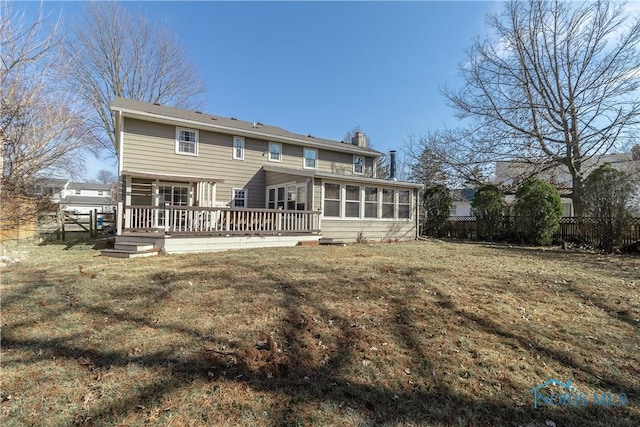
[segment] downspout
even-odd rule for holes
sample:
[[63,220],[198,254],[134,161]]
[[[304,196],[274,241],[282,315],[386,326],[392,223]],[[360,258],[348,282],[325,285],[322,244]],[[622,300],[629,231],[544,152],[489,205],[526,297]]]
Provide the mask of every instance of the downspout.
[[420,236],[419,231],[420,220],[419,216],[420,210],[420,195],[421,189],[416,189],[414,190],[415,200],[415,240],[418,240]]

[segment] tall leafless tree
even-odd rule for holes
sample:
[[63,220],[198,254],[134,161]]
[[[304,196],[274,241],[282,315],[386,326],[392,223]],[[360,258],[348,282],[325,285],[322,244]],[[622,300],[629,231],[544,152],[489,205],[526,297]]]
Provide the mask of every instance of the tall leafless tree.
[[[67,66],[62,55],[57,23],[47,28],[48,20],[40,9],[33,21],[27,21],[24,14],[14,11],[9,3],[2,3],[1,8],[0,37],[1,76],[0,135],[2,142],[2,168],[1,195],[5,209],[14,200],[12,218],[7,218],[7,209],[3,210],[4,220],[19,222],[24,213],[19,208],[18,200],[29,200],[30,205],[37,205],[38,179],[56,175],[66,175],[77,176],[83,169],[83,154],[86,148],[85,131],[79,113],[74,108],[75,102],[58,83]],[[33,213],[37,213],[38,208],[29,208]]]
[[531,0],[507,2],[503,14],[489,16],[488,23],[497,37],[483,41],[477,40],[468,52],[468,59],[460,68],[464,84],[460,90],[444,89],[444,93],[461,119],[468,119],[468,128],[450,130],[446,136],[451,145],[449,151],[468,164],[481,164],[500,160],[517,161],[528,164],[530,170],[539,170],[560,165],[571,175],[574,206],[578,216],[582,211],[581,196],[585,171],[583,166],[590,157],[624,147],[635,136],[640,120],[640,17],[626,14],[624,3],[602,1],[581,3]]
[[73,65],[69,78],[72,88],[79,93],[91,112],[88,118],[95,140],[112,154],[116,154],[114,120],[110,110],[110,103],[118,97],[193,109],[199,105],[199,98],[204,92],[204,86],[197,73],[196,65],[189,55],[188,50],[168,27],[147,21],[142,15],[132,13],[116,2],[91,2],[84,5],[83,14],[75,23],[65,44]]
[[114,173],[110,171],[105,169],[101,169],[96,173],[95,178],[99,183],[106,184],[110,184],[117,183],[118,179],[118,178]]

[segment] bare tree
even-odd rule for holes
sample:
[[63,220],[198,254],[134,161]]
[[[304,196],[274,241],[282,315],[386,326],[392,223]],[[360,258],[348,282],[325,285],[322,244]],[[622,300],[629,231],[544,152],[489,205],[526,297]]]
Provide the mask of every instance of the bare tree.
[[460,68],[464,83],[461,90],[444,89],[444,93],[461,119],[468,119],[469,127],[446,132],[450,153],[465,157],[467,164],[484,164],[498,160],[519,161],[538,171],[560,165],[571,175],[574,204],[578,216],[582,211],[581,195],[585,172],[583,165],[589,158],[623,146],[634,134],[639,123],[640,103],[639,89],[640,75],[640,18],[625,13],[624,4],[601,1],[581,3],[531,0],[527,2],[513,1],[507,3],[502,14],[489,16],[488,23],[497,35],[495,39],[475,42],[469,51],[468,59]]
[[73,90],[78,91],[92,113],[88,118],[95,140],[112,154],[116,154],[114,120],[110,110],[110,104],[114,98],[119,97],[186,108],[195,108],[199,103],[198,98],[204,91],[204,86],[197,74],[196,66],[189,56],[187,49],[168,28],[157,23],[150,23],[143,16],[132,14],[116,2],[91,2],[84,5],[83,16],[78,19],[65,45],[73,65],[69,78]]
[[35,214],[39,210],[37,184],[39,179],[57,175],[68,175],[75,176],[83,170],[83,152],[86,148],[83,124],[79,114],[74,109],[74,102],[58,83],[66,68],[60,48],[57,23],[51,28],[44,27],[47,21],[40,10],[32,22],[27,22],[23,14],[15,13],[8,3],[1,5],[0,41],[1,73],[0,135],[2,142],[2,168],[1,197],[5,206],[14,202],[12,213],[3,212],[3,220],[19,222],[26,213],[19,209],[28,199],[29,212]]
[[110,184],[115,183],[118,181],[118,177],[112,172],[108,170],[102,169],[97,172],[95,178],[99,183],[106,184]]

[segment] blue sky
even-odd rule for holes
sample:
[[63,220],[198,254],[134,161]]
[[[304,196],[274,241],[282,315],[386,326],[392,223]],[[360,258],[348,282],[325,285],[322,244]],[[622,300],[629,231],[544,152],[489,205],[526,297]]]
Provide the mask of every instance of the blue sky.
[[[294,132],[341,140],[347,131],[358,125],[369,135],[374,148],[384,152],[400,148],[409,135],[423,135],[446,124],[456,124],[453,112],[447,107],[438,87],[445,85],[458,86],[457,69],[473,39],[486,33],[485,14],[500,10],[500,2],[425,1],[421,2],[126,2],[125,7],[145,15],[149,20],[167,24],[188,48],[207,87],[206,100],[201,110],[209,113],[279,126]],[[82,10],[76,2],[46,2],[45,11],[62,11],[64,21],[68,23]],[[90,161],[86,175],[90,178],[100,168],[116,169],[114,164]]]

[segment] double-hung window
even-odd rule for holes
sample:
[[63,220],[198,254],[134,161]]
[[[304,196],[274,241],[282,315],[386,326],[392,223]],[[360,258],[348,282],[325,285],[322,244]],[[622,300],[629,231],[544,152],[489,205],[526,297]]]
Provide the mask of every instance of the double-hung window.
[[382,218],[390,218],[390,219],[394,218],[394,189],[382,189]]
[[364,157],[360,156],[353,156],[353,173],[356,174],[363,174],[364,172]]
[[247,206],[247,190],[245,189],[233,189],[233,193],[232,206],[235,208],[246,208]]
[[365,218],[378,218],[378,188],[374,187],[365,187]]
[[329,217],[340,217],[341,195],[341,188],[340,184],[329,183],[325,183],[324,192],[324,216]]
[[360,186],[346,185],[345,188],[346,193],[345,202],[345,217],[352,218],[360,218]]
[[318,150],[309,148],[303,148],[303,168],[308,169],[317,169],[318,154]]
[[402,219],[406,219],[410,218],[411,214],[410,205],[410,192],[407,190],[397,190],[398,198],[398,218]]
[[197,155],[198,153],[197,149],[198,141],[198,131],[196,130],[180,128],[177,128],[176,143],[176,153],[178,154]]
[[282,160],[282,144],[280,143],[273,142],[269,142],[269,153],[268,151],[269,157],[269,161],[281,162]]
[[233,159],[244,160],[245,142],[245,141],[244,137],[237,136],[233,136]]

